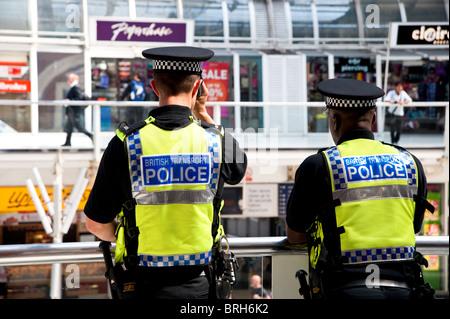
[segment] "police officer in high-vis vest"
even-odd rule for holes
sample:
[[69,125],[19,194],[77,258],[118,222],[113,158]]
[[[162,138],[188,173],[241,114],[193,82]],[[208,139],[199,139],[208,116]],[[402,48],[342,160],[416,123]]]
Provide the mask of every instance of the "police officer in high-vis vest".
[[325,96],[331,134],[336,146],[321,150],[316,154],[305,159],[296,172],[295,183],[288,202],[286,223],[288,240],[292,243],[308,242],[310,264],[308,287],[302,287],[304,294],[309,293],[312,298],[362,298],[373,299],[422,297],[433,294],[433,289],[422,281],[420,264],[426,262],[415,249],[415,234],[420,231],[425,210],[435,210],[427,201],[427,181],[420,161],[405,149],[375,140],[371,128],[376,119],[375,100],[385,94],[381,89],[366,82],[350,79],[331,79],[319,83],[318,90]]
[[238,184],[245,174],[247,159],[238,142],[219,125],[215,125],[205,108],[208,91],[201,78],[203,61],[210,59],[214,53],[210,50],[191,47],[165,47],[145,50],[142,55],[153,61],[154,80],[150,84],[159,98],[159,107],[151,111],[147,119],[130,125],[122,124],[104,152],[93,187],[85,207],[86,225],[91,232],[104,241],[116,242],[114,275],[122,284],[121,297],[172,298],[207,298],[211,280],[209,273],[213,245],[223,233],[219,217],[222,201],[223,183]]

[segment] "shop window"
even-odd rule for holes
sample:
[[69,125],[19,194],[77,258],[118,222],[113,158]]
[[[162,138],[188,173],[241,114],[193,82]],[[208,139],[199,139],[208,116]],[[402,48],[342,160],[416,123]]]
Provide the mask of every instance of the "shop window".
[[[447,221],[443,212],[442,205],[445,205],[444,186],[443,184],[427,184],[427,190],[428,194],[427,197],[428,201],[434,206],[435,210],[432,215],[428,210],[425,213],[422,228],[419,234],[423,236],[437,236],[444,235],[445,224]],[[443,278],[445,278],[445,272],[446,268],[444,260],[445,256],[429,255],[424,256],[428,262],[428,267],[424,271],[425,282],[429,282],[436,291],[444,291],[445,285]]]
[[[262,64],[261,57],[249,57],[241,56],[240,61],[240,97],[241,101],[262,101]],[[252,128],[256,131],[264,126],[263,107],[243,107],[241,110],[241,126],[244,131],[249,128]]]
[[[442,61],[424,59],[415,61],[394,61],[390,62],[389,70],[388,85],[387,91],[394,89],[394,82],[402,82],[404,89],[413,100],[417,102],[424,101],[448,101],[449,97],[448,66],[448,61]],[[445,107],[407,107],[405,110],[403,133],[435,133],[442,134],[444,130]]]
[[6,0],[0,0],[0,29],[5,30],[30,30],[30,26],[28,8],[29,0],[18,0],[14,1]]
[[[26,100],[30,99],[30,92],[31,86],[29,76],[29,66],[28,57],[24,54],[13,52],[9,53],[3,52],[0,56],[0,98],[6,100]],[[13,105],[4,105],[0,107],[0,133],[26,132],[30,132],[31,128],[30,115],[30,106],[20,106],[11,104]]]
[[250,26],[250,17],[248,5],[248,0],[239,1],[237,0],[226,0],[227,4],[229,24],[229,31],[230,37],[251,37]]
[[108,106],[106,101],[132,101],[131,92],[132,82],[137,75],[145,88],[145,94],[137,100],[152,101],[156,101],[157,97],[151,88],[150,83],[153,78],[152,62],[148,60],[138,59],[109,59],[97,58],[92,60],[92,98],[95,100],[105,101],[105,105],[101,107],[101,131],[112,131],[116,130],[119,124],[124,121],[131,124],[144,119],[148,116],[150,109],[147,107],[138,106],[134,107],[126,107]]
[[320,38],[358,38],[358,31],[355,6],[354,1],[344,0],[335,1],[329,0],[315,0],[319,26],[319,34]]
[[88,14],[90,16],[116,16],[125,17],[129,16],[129,6],[127,0],[87,0]]
[[177,18],[177,0],[158,0],[154,1],[140,0],[136,0],[136,17],[157,18]]
[[211,0],[207,1],[191,0],[183,0],[183,13],[185,19],[191,19],[195,20],[195,36],[210,36],[223,37],[223,20],[222,5],[221,0]]
[[[66,98],[69,88],[67,81],[68,73],[76,73],[79,77],[79,85],[84,90],[84,62],[82,54],[71,54],[47,52],[38,52],[38,70],[39,100],[62,100]],[[64,128],[66,123],[66,110],[64,105],[39,105],[39,132],[64,132]],[[84,116],[80,119],[84,122]]]
[[[308,57],[307,63],[308,75],[307,81],[308,93],[308,101],[313,102],[323,101],[324,99],[323,95],[317,90],[317,85],[321,82],[328,79],[328,57]],[[327,115],[323,113],[323,109],[316,107],[308,107],[308,132],[328,132],[328,126]]]
[[296,38],[313,38],[313,26],[311,6],[311,0],[291,0],[290,3],[292,21],[293,37]]
[[69,2],[61,0],[38,0],[38,30],[41,31],[70,32],[83,32],[83,9],[81,0],[73,0]]
[[378,38],[387,38],[389,30],[389,22],[401,22],[400,10],[397,1],[387,0],[376,1],[376,5],[379,10],[379,15],[377,15],[377,19],[379,19],[379,26],[372,27],[367,23],[365,19],[369,17],[369,22],[372,19],[368,15],[375,14],[372,10],[370,6],[375,4],[373,0],[361,0],[362,13],[364,17],[364,30],[365,37]]
[[[448,2],[445,4],[445,1],[439,0],[403,0],[405,7],[408,22],[438,21],[441,22],[448,21],[448,17],[446,15],[446,11],[444,7],[446,4],[448,8]],[[447,12],[449,11],[447,7]]]

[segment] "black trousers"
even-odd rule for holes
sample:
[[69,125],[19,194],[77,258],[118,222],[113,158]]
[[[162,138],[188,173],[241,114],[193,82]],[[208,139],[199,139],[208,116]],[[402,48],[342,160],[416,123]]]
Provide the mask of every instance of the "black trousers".
[[79,112],[75,111],[70,107],[69,106],[67,111],[68,118],[65,129],[66,133],[67,133],[66,138],[65,145],[70,145],[71,143],[71,138],[74,127],[75,128],[80,132],[84,133],[86,135],[90,138],[92,139],[93,135],[84,128],[84,126],[81,122],[81,117]]
[[159,269],[150,270],[139,267],[140,268],[136,273],[136,282],[134,298],[139,299],[143,298],[150,299],[208,299],[210,286],[209,281],[204,273],[203,268],[185,269],[179,269],[182,267],[175,267],[169,270]]
[[394,144],[398,144],[403,127],[403,116],[397,116],[395,115],[392,123],[390,126],[391,143]]

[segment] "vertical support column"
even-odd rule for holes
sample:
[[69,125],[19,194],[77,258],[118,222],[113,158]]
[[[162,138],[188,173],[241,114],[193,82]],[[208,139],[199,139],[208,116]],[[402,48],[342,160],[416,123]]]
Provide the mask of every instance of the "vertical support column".
[[98,104],[94,104],[93,109],[93,131],[94,151],[94,161],[97,163],[101,162],[100,161],[100,130],[101,122],[100,105]]
[[448,160],[449,158],[449,132],[450,134],[449,127],[449,107],[448,103],[445,109],[445,110],[444,137],[444,158]]
[[[240,57],[238,53],[234,52],[233,53],[233,67],[234,73],[233,71],[234,87],[234,101],[236,102],[240,102]],[[234,109],[235,119],[235,132],[237,132],[241,133],[241,108],[239,105],[235,105]]]
[[38,77],[37,47],[38,31],[38,10],[37,1],[29,0],[28,2],[29,18],[31,23],[32,41],[29,54],[30,76],[31,88],[30,97],[31,101],[36,102],[31,104],[30,109],[30,120],[31,132],[34,136],[34,134],[38,134],[39,130],[39,107],[37,102],[39,98]]
[[[62,197],[62,189],[61,178],[57,178],[53,186],[54,190],[54,206],[53,227],[54,231],[53,236],[53,243],[62,243],[61,220],[62,211],[61,213]],[[61,299],[62,295],[62,267],[61,263],[52,263],[51,273],[50,296],[51,299]]]
[[222,6],[221,4],[223,15],[223,29],[224,39],[224,43],[228,44],[229,42],[230,33],[229,32],[229,19],[227,2],[226,0],[222,0]]

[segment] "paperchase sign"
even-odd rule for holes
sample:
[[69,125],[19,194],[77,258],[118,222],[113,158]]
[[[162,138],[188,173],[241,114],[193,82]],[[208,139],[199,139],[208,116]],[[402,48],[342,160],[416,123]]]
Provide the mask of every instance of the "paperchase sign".
[[428,23],[426,22],[422,23],[419,22],[415,23],[392,23],[391,30],[391,47],[437,47],[448,47],[449,43],[449,25],[444,23]]
[[92,17],[90,21],[91,42],[103,43],[107,42],[119,44],[127,44],[134,43],[138,44],[149,43],[174,44],[191,44],[193,40],[194,24],[194,20],[164,19],[165,20],[155,19],[145,19],[115,18]]

